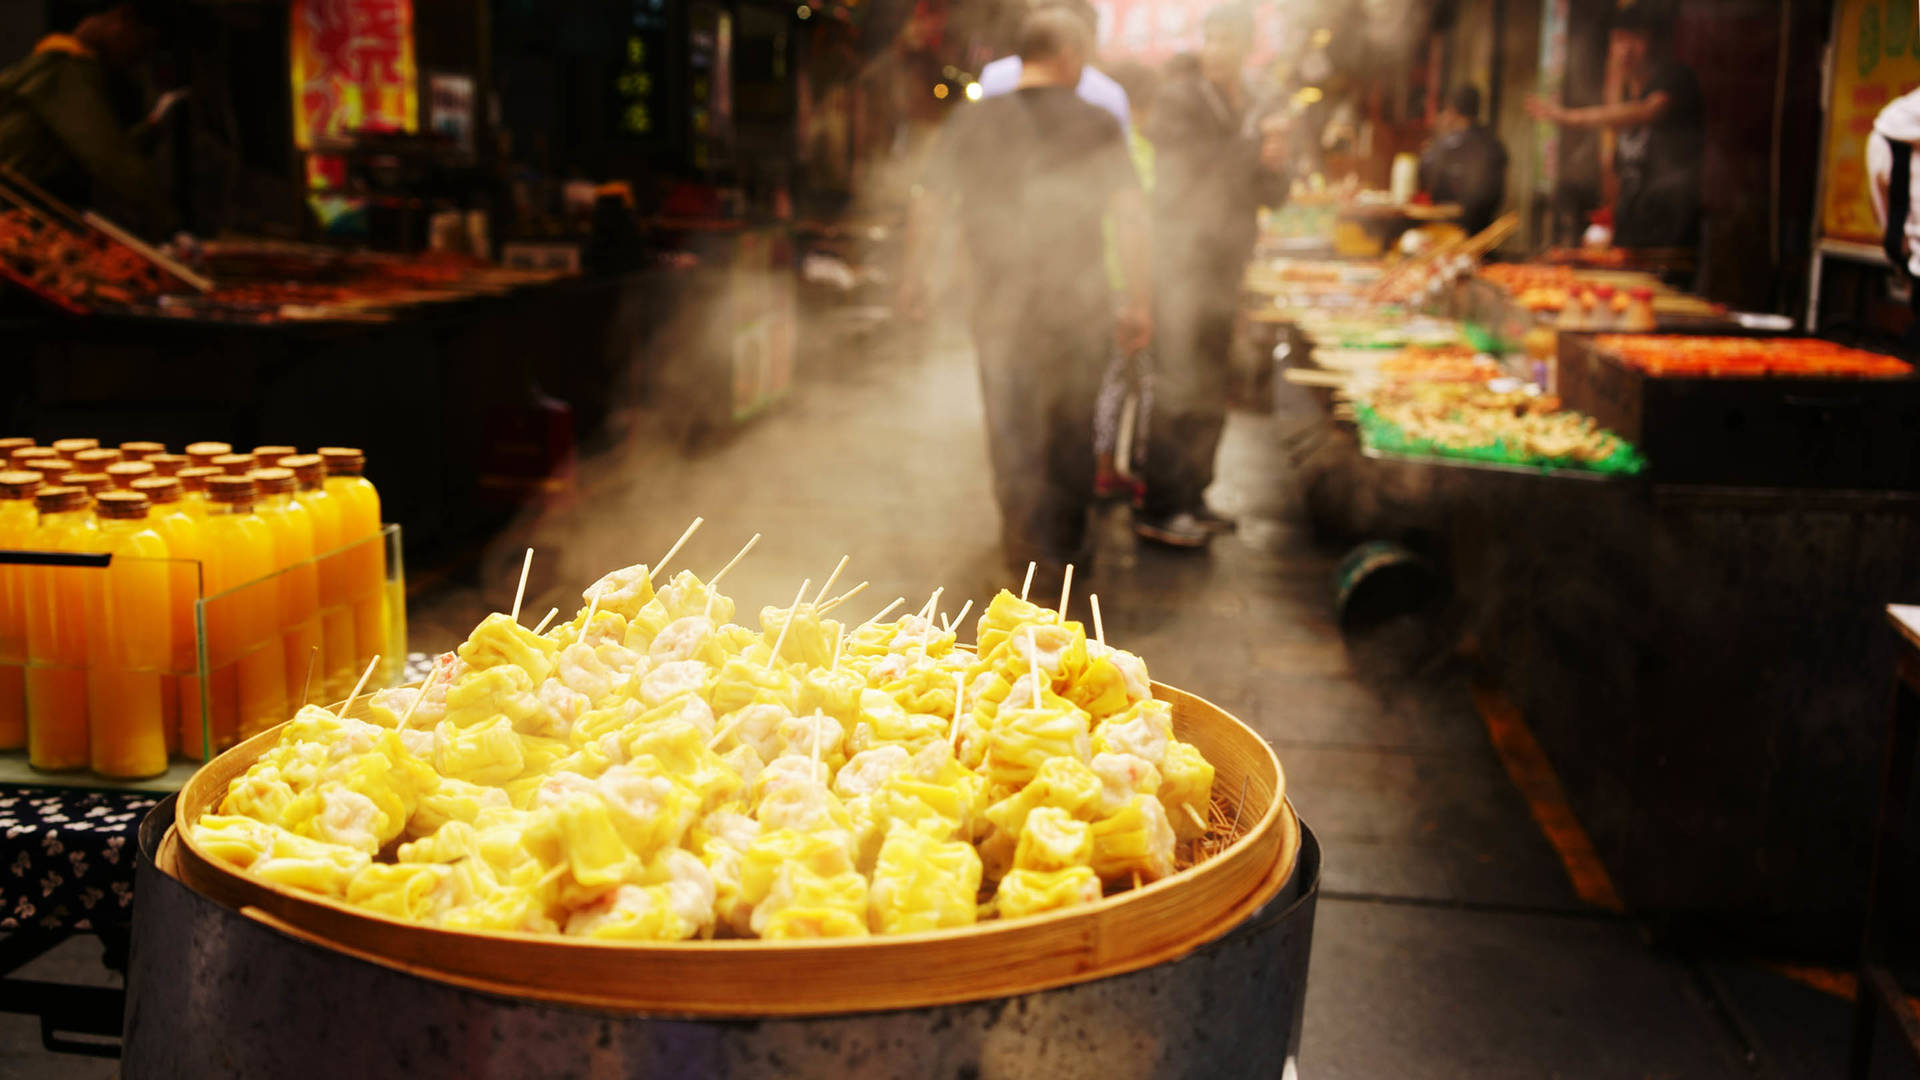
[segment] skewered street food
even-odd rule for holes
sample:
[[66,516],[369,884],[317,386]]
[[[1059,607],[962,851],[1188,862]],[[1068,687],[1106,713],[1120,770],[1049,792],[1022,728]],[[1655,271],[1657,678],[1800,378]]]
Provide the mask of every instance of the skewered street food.
[[827,615],[820,598],[759,610],[759,630],[732,624],[733,602],[688,571],[655,586],[647,566],[633,566],[596,581],[575,618],[537,634],[503,613],[486,618],[456,651],[441,657],[425,686],[377,693],[363,720],[307,705],[192,831],[208,851],[249,872],[386,915],[452,928],[529,931],[606,939],[666,941],[699,937],[820,938],[941,930],[1070,907],[1166,877],[1202,851],[1214,771],[1195,747],[1179,741],[1138,656],[1096,641],[1057,612],[1000,592],[976,622],[978,649],[964,647],[938,622],[937,595],[913,615],[851,627]]

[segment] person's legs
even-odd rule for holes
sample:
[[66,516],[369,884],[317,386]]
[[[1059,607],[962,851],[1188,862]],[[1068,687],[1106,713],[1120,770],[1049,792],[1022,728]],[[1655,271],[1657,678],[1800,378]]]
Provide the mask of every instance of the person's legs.
[[1188,275],[1167,283],[1159,308],[1160,345],[1154,371],[1154,417],[1148,432],[1145,498],[1142,515],[1148,522],[1204,511],[1203,494],[1213,477],[1214,459],[1225,418],[1236,283],[1210,280],[1214,275]]

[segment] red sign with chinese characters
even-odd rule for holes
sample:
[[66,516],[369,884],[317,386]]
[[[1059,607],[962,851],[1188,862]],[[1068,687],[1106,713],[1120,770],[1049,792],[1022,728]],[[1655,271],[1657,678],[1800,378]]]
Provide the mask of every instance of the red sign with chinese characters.
[[302,150],[311,148],[315,139],[346,134],[359,130],[413,131],[417,129],[418,94],[412,35],[412,0],[292,0],[292,73],[295,102],[295,142]]

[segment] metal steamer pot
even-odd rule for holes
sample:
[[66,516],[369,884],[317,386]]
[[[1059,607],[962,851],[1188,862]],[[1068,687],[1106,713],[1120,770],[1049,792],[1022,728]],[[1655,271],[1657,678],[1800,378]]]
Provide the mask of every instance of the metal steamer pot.
[[153,809],[140,830],[123,1074],[127,1078],[406,1076],[410,1078],[525,1077],[1101,1077],[1105,1079],[1292,1075],[1300,1036],[1320,863],[1318,841],[1304,825],[1295,870],[1276,897],[1223,935],[1170,963],[1045,991],[935,1007],[793,1018],[691,1018],[567,1007],[484,992],[369,962],[293,937],[190,889],[155,864],[159,843],[174,819],[174,798]]

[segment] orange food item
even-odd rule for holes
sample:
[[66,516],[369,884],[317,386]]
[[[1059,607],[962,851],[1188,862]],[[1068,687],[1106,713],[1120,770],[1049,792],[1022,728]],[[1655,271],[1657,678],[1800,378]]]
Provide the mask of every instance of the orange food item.
[[1595,338],[1595,348],[1649,375],[1672,377],[1847,377],[1872,378],[1911,376],[1913,368],[1898,359],[1817,339],[1665,336],[1655,335],[1602,335]]

